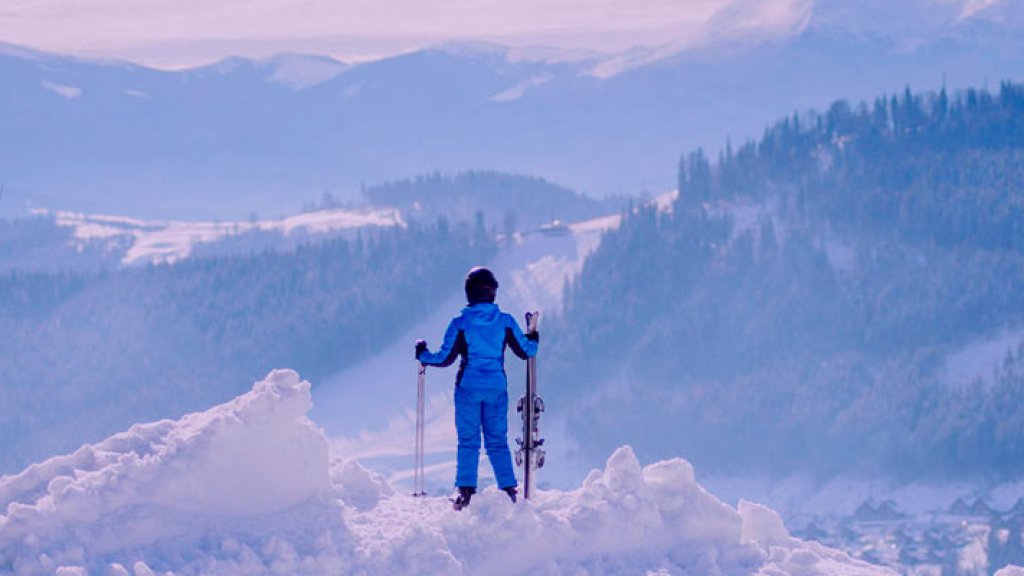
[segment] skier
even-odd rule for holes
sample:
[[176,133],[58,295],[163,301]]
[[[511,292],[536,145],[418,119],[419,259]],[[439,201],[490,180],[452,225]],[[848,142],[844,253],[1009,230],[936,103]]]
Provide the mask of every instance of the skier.
[[458,492],[453,501],[453,506],[457,511],[467,506],[476,490],[478,464],[482,430],[486,449],[499,487],[515,502],[517,498],[517,485],[507,438],[507,416],[508,406],[507,383],[504,367],[504,353],[507,345],[520,359],[536,356],[540,335],[535,331],[525,335],[511,315],[502,312],[494,302],[499,284],[492,272],[485,267],[474,267],[468,272],[465,282],[465,293],[468,304],[448,325],[441,348],[435,353],[430,353],[424,340],[416,341],[416,359],[424,365],[446,367],[461,355],[460,366],[456,377],[454,397],[456,426],[458,439],[456,485]]

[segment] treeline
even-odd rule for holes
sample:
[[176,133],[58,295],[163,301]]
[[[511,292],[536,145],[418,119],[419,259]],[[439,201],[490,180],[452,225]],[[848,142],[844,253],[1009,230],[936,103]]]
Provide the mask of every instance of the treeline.
[[[943,93],[879,99],[874,106],[834,104],[825,115],[783,120],[757,142],[724,152],[714,164],[697,151],[680,162],[680,197],[670,214],[643,207],[628,211],[622,227],[605,238],[567,293],[565,318],[552,328],[554,350],[546,364],[551,381],[568,383],[560,392],[567,398],[587,387],[593,400],[574,411],[570,427],[596,454],[627,438],[652,457],[680,453],[712,469],[870,473],[952,475],[1010,475],[1024,471],[1024,400],[1019,377],[961,387],[947,380],[946,358],[969,345],[1024,325],[1024,255],[1017,230],[1024,198],[1024,172],[1010,161],[1024,152],[1024,92],[1019,85],[1004,84],[998,95],[971,91],[948,99]],[[595,390],[595,382],[615,383]]]
[[0,458],[0,470],[9,471],[39,458],[73,448],[135,422],[175,416],[221,402],[242,391],[273,368],[291,367],[313,382],[367,356],[391,341],[430,308],[422,303],[447,296],[471,265],[489,260],[496,248],[485,231],[442,221],[430,226],[412,225],[407,229],[368,229],[353,239],[336,238],[282,252],[268,250],[248,255],[193,259],[181,263],[94,273],[10,273],[0,277],[0,391],[4,408],[0,418],[0,435],[6,447]]
[[997,94],[972,89],[949,97],[944,89],[938,93],[914,94],[908,88],[904,93],[853,106],[844,100],[834,103],[825,114],[794,115],[773,125],[760,141],[747,143],[734,152],[730,146],[721,152],[714,166],[700,149],[680,161],[678,183],[683,203],[692,206],[712,200],[776,198],[795,212],[815,214],[840,229],[856,233],[871,232],[893,240],[954,246],[965,243],[979,248],[1024,250],[1024,209],[1020,192],[1024,177],[1024,85],[1004,82]]
[[456,220],[472,221],[479,211],[499,234],[517,231],[529,232],[556,219],[568,222],[592,218],[616,211],[621,207],[616,200],[597,200],[540,178],[489,171],[469,171],[451,175],[437,173],[373,186],[364,190],[364,196],[372,205],[397,207],[410,218],[428,221],[444,216]]
[[101,242],[91,242],[75,240],[71,227],[60,227],[51,216],[36,215],[28,217],[11,219],[0,219],[0,275],[12,270],[52,272],[77,270],[81,271],[117,267],[121,256],[128,247],[131,239],[125,238],[105,239]]

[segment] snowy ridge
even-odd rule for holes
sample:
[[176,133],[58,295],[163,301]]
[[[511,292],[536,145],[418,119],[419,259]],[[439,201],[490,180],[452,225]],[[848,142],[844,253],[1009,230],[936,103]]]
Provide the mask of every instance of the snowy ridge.
[[397,493],[376,475],[347,458],[329,459],[327,438],[304,414],[311,408],[310,385],[288,370],[272,373],[249,392],[221,406],[176,420],[137,425],[98,444],[31,466],[19,475],[0,478],[0,572],[19,574],[152,574],[156,571],[178,574],[337,574],[341,573],[518,574],[810,574],[849,575],[894,574],[889,570],[857,561],[836,550],[791,538],[778,515],[764,506],[742,501],[735,510],[705,491],[696,481],[691,465],[679,458],[642,467],[628,446],[611,455],[604,470],[593,470],[578,490],[541,492],[534,501],[513,505],[494,488],[485,489],[464,513],[452,512],[444,498],[413,498]]
[[189,221],[147,221],[126,217],[37,209],[31,212],[40,215],[52,215],[58,225],[72,228],[75,239],[83,242],[124,237],[131,238],[131,245],[121,260],[122,265],[153,263],[173,263],[189,256],[196,245],[215,242],[231,237],[254,232],[276,233],[286,236],[297,234],[319,235],[367,226],[387,227],[396,226],[405,227],[405,223],[397,209],[383,208],[358,210],[332,209],[309,212],[273,220],[213,222]]
[[334,78],[348,70],[348,65],[328,57],[287,53],[277,55],[261,62],[262,66],[270,69],[269,81],[274,82],[296,91],[300,91],[317,85]]

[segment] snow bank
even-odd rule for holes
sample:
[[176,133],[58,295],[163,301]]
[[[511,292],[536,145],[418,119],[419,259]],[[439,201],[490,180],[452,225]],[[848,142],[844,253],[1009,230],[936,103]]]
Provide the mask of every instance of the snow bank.
[[[33,465],[19,475],[0,478],[0,572],[9,569],[19,574],[53,573],[60,565],[81,564],[91,567],[116,561],[131,566],[137,561],[169,553],[178,559],[200,558],[201,541],[210,534],[228,529],[249,530],[246,522],[326,500],[331,492],[326,440],[304,414],[311,408],[309,385],[291,371],[275,371],[249,393],[206,412],[188,415],[180,420],[137,425],[98,444],[84,446],[74,453]],[[277,515],[275,521],[288,519]]]
[[292,371],[275,371],[248,393],[224,405],[177,420],[138,425],[102,442],[33,466],[17,476],[0,478],[0,573],[29,574],[283,574],[677,574],[846,575],[893,574],[817,544],[791,538],[779,516],[764,506],[742,501],[736,510],[707,493],[696,481],[692,467],[681,458],[642,467],[629,447],[619,448],[601,470],[592,471],[578,490],[541,492],[532,501],[513,505],[494,488],[482,491],[465,512],[452,512],[445,498],[414,498],[394,492],[380,477],[344,457],[329,461],[326,437],[304,416],[311,406],[309,386]]

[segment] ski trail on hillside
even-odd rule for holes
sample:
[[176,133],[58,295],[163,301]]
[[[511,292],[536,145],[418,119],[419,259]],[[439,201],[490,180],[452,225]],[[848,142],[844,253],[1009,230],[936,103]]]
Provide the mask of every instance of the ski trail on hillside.
[[[416,362],[413,357],[413,344],[417,338],[425,338],[433,350],[437,348],[449,321],[466,304],[460,286],[456,286],[450,297],[441,302],[423,304],[435,308],[431,315],[405,332],[395,343],[368,360],[316,383],[313,393],[315,397],[314,419],[323,426],[331,438],[333,451],[350,455],[402,485],[410,475],[413,455]],[[497,304],[523,324],[523,314],[529,310],[540,310],[543,318],[559,313],[565,284],[579,271],[586,257],[597,245],[608,220],[562,235],[548,236],[536,233],[518,237],[514,245],[503,248],[491,266],[500,281]],[[445,369],[428,369],[427,376],[426,448],[428,491],[435,492],[450,485],[456,444],[452,390],[456,367]],[[510,354],[506,364],[509,383],[509,437],[513,444],[521,425],[514,406],[522,391],[526,365]],[[552,456],[543,476],[557,476],[557,454],[567,446],[556,407],[542,420],[542,429]],[[489,465],[484,457],[479,471],[484,482],[491,481]],[[549,383],[540,382],[541,396]],[[542,344],[540,362],[544,361]]]

